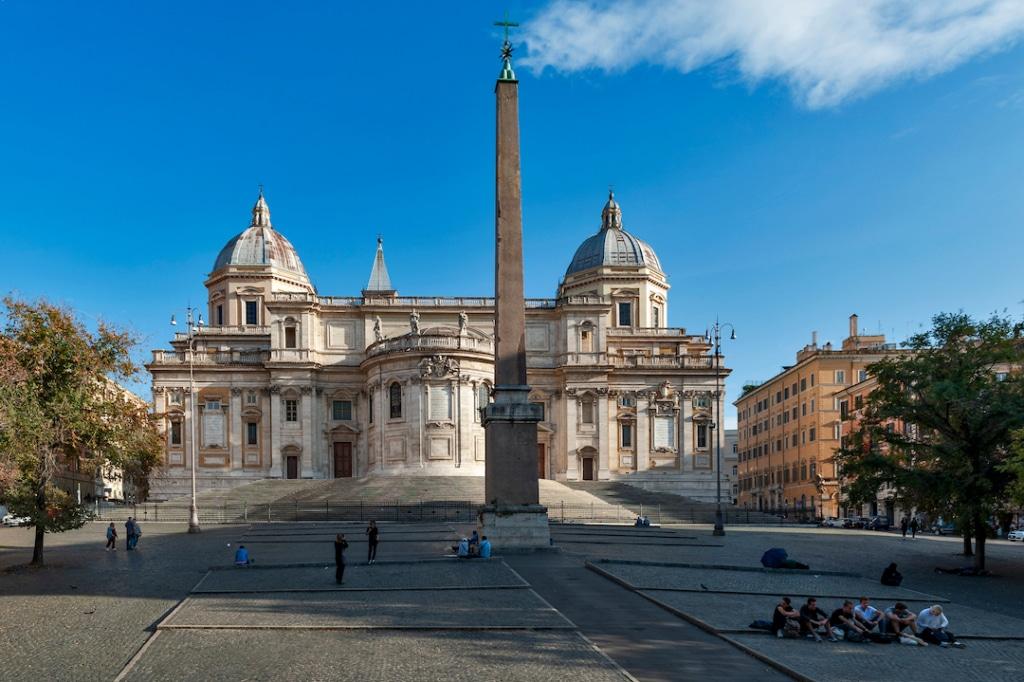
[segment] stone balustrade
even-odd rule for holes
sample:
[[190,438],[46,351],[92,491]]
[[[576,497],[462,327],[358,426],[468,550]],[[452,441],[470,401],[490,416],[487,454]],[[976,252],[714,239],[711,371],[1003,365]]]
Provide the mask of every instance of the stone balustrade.
[[402,336],[384,339],[369,346],[366,352],[369,357],[396,352],[419,351],[456,351],[473,352],[494,355],[493,340],[463,335],[462,336],[446,334],[426,334],[418,335],[408,334]]

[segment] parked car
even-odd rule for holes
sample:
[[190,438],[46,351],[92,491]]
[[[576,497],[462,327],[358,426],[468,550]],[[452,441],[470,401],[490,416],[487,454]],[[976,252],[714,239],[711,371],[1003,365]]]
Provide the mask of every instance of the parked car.
[[887,531],[891,529],[891,524],[889,518],[885,516],[877,516],[872,518],[864,525],[865,529],[879,531]]
[[838,528],[843,527],[843,523],[844,519],[841,519],[837,517],[827,517],[822,523],[823,527]]
[[846,517],[841,520],[841,527],[849,529],[858,527],[857,523],[857,519],[854,517]]
[[13,514],[7,514],[2,519],[2,525],[6,527],[18,527],[29,523],[31,519],[27,517],[19,517]]
[[931,528],[932,533],[939,536],[955,534],[956,530],[955,525],[951,523],[947,523],[934,523]]
[[1007,539],[1011,541],[1024,541],[1024,529],[1019,529],[1008,532]]

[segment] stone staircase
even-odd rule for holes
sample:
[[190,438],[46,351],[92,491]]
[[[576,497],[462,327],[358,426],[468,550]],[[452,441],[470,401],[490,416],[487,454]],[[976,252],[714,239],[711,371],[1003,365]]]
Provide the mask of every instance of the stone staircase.
[[[653,491],[616,481],[581,481],[564,483],[566,487],[593,495],[609,504],[623,507],[635,515],[642,512],[650,518],[652,522],[667,524],[680,523],[714,523],[716,507],[714,503],[699,501],[670,493]],[[745,524],[779,524],[785,522],[797,522],[795,516],[787,521],[771,514],[739,508],[729,504],[723,504],[724,523]]]

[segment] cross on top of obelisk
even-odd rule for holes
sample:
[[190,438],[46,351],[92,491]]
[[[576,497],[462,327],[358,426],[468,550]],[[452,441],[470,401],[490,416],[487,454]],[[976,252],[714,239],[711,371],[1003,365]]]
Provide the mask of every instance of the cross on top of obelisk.
[[506,10],[505,17],[502,21],[493,22],[495,26],[500,26],[504,27],[504,39],[501,52],[501,57],[503,61],[502,71],[499,76],[499,80],[506,81],[516,81],[515,75],[511,65],[511,57],[513,50],[510,40],[510,27],[519,27],[518,23],[509,20],[508,12]]

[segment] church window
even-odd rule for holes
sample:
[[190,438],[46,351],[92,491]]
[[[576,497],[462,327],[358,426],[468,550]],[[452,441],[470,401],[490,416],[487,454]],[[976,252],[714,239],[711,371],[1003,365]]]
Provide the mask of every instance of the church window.
[[374,424],[374,395],[372,391],[370,391],[368,397],[368,421],[370,424]]
[[635,407],[636,403],[635,397],[631,395],[622,395],[619,399],[619,405],[623,407]]
[[255,391],[248,391],[246,398],[246,403],[249,405],[257,405],[257,396]]
[[708,425],[705,423],[698,423],[696,428],[697,446],[698,449],[706,449],[708,446]]
[[626,448],[633,448],[633,429],[632,424],[625,423],[621,425],[621,447]]
[[582,399],[581,404],[581,423],[586,424],[594,424],[594,401],[592,397],[588,396]]
[[350,421],[352,418],[352,402],[348,400],[334,400],[332,403],[332,418],[336,421]]
[[182,405],[182,391],[179,389],[171,389],[168,393],[168,403],[172,405]]
[[531,404],[537,407],[540,416],[540,420],[543,421],[545,420],[545,403],[542,401],[531,402]]
[[298,421],[297,417],[298,401],[295,399],[285,399],[285,420],[288,422],[296,422]]
[[390,412],[390,418],[397,419],[402,417],[402,391],[400,383],[395,382],[390,385],[389,390]]
[[285,348],[292,349],[297,348],[297,341],[296,326],[287,326],[285,329]]
[[652,306],[652,326],[656,328],[660,327],[660,309],[656,306]]
[[254,446],[258,444],[258,424],[255,422],[247,422],[246,429],[247,427],[247,445]]
[[618,326],[623,327],[633,326],[632,305],[630,302],[620,302],[617,304],[618,318],[617,316]]
[[216,318],[215,316],[217,326],[224,326],[223,305],[219,303],[216,307]]
[[693,398],[692,404],[694,408],[710,408],[710,397],[705,394],[699,394]]
[[172,421],[170,425],[170,443],[174,446],[180,446],[182,443],[182,421]]
[[251,300],[249,301],[245,301],[245,324],[250,325],[258,325],[258,306],[257,301]]
[[428,387],[428,418],[431,420],[447,420],[451,418],[452,389],[450,385],[432,385]]

